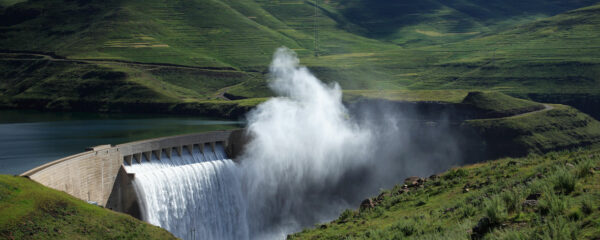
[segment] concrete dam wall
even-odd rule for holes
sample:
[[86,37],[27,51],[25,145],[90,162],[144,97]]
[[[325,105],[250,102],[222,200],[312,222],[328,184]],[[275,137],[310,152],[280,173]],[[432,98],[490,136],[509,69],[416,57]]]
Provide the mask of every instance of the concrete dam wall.
[[140,217],[137,198],[131,182],[135,176],[126,172],[123,164],[130,164],[135,161],[140,162],[144,159],[159,158],[165,155],[170,158],[174,154],[181,156],[183,151],[190,151],[195,148],[199,149],[214,148],[216,143],[224,147],[229,158],[234,159],[242,150],[245,143],[244,130],[233,130],[231,131],[218,131],[159,138],[116,145],[103,145],[90,148],[85,152],[63,158],[40,166],[26,172],[20,175],[27,177],[46,186],[65,192],[84,201],[94,202],[101,206],[117,211],[128,213],[135,217]]

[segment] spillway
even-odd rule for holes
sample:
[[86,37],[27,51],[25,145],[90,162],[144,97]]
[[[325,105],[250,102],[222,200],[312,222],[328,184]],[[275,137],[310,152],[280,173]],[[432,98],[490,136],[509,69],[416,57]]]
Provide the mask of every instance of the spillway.
[[124,164],[126,171],[130,174],[134,174],[133,185],[138,199],[143,220],[166,229],[178,237],[184,239],[248,239],[248,229],[246,221],[246,206],[242,195],[239,168],[232,160],[228,159],[222,145],[218,143],[213,145],[206,145],[200,148],[195,144],[191,149],[185,149],[179,153],[175,152],[169,157],[165,151],[148,155],[142,155],[138,161],[134,161],[130,164]]

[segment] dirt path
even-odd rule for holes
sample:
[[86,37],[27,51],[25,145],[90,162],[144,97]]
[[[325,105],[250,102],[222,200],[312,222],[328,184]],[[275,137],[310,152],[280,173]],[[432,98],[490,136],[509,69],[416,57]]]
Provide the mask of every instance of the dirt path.
[[539,110],[523,113],[515,115],[509,116],[509,118],[516,117],[524,116],[534,114],[539,112],[548,111],[554,109],[554,107],[548,104],[543,104],[544,108]]
[[[201,67],[181,65],[177,64],[159,63],[147,63],[131,61],[111,59],[71,59],[65,58],[58,56],[54,56],[49,54],[30,52],[10,51],[5,52],[0,52],[0,59],[17,60],[27,60],[31,61],[38,60],[44,60],[79,63],[100,64],[109,64],[122,65],[124,64],[141,67],[160,67],[180,69],[191,69],[195,70],[216,71],[240,71],[236,69],[231,67]],[[31,58],[27,58],[26,56],[31,56]]]

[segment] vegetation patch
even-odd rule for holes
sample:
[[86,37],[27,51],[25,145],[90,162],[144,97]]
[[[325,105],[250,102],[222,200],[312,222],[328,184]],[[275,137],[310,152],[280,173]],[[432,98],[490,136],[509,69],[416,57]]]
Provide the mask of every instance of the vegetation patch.
[[[600,237],[600,184],[600,150],[597,145],[591,148],[547,153],[543,155],[532,154],[522,158],[506,158],[454,169],[440,175],[433,175],[414,185],[397,185],[392,189],[383,191],[379,196],[371,198],[375,206],[358,210],[345,210],[338,219],[295,234],[289,235],[287,239],[499,239],[594,239]],[[578,175],[584,168],[586,174]]]
[[551,105],[551,109],[510,117],[501,118],[469,120],[462,124],[466,127],[474,128],[482,138],[485,139],[490,156],[492,158],[500,156],[522,156],[532,152],[539,153],[585,146],[600,142],[600,123],[586,114],[580,112],[574,108],[562,105]]
[[511,116],[535,111],[544,109],[544,105],[542,104],[526,100],[516,98],[497,92],[469,92],[467,96],[463,99],[462,103],[472,106],[477,111],[481,113],[484,117],[491,118],[495,118]]
[[86,203],[67,194],[48,188],[28,179],[14,176],[0,175],[0,238],[7,239],[176,239],[173,235],[165,230],[141,221],[125,214],[119,213]]

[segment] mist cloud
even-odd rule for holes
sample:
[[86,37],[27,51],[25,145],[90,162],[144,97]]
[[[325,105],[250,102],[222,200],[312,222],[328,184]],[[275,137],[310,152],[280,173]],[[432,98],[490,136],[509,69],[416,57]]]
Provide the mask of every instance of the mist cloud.
[[249,114],[247,130],[251,140],[241,158],[243,192],[248,203],[247,215],[251,239],[284,239],[285,235],[316,223],[333,220],[345,208],[356,207],[360,200],[378,193],[381,188],[388,188],[411,175],[424,175],[438,172],[453,166],[463,164],[465,155],[461,147],[469,145],[470,137],[464,135],[459,125],[451,121],[447,112],[439,109],[425,110],[414,104],[401,104],[382,101],[362,101],[347,107],[342,103],[342,92],[338,83],[326,84],[318,79],[305,67],[299,65],[299,61],[294,52],[283,47],[276,51],[270,67],[270,79],[269,86],[278,96],[261,104]]
[[298,57],[290,50],[281,47],[275,54],[270,69],[272,78],[269,87],[281,97],[273,98],[258,106],[248,117],[248,131],[252,139],[247,146],[248,150],[242,158],[242,167],[245,174],[245,183],[249,204],[252,229],[262,229],[277,222],[281,225],[281,231],[301,225],[301,219],[293,218],[298,210],[306,211],[306,195],[310,192],[318,191],[318,183],[325,186],[338,181],[346,170],[362,164],[367,160],[370,138],[370,133],[349,120],[347,111],[341,101],[342,93],[338,84],[326,85],[313,76],[307,68],[299,66]]

